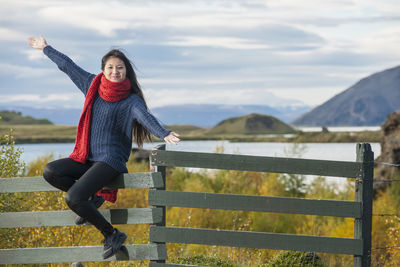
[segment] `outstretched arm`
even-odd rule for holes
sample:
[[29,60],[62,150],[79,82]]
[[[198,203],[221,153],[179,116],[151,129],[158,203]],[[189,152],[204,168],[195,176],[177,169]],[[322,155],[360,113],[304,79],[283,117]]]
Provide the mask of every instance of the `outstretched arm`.
[[131,106],[134,118],[152,134],[163,140],[169,144],[177,144],[180,140],[180,135],[172,131],[165,129],[151,113],[147,109],[143,101],[139,96],[135,95],[135,100]]
[[95,76],[95,75],[88,72],[84,70],[74,63],[69,57],[65,55],[48,45],[44,37],[40,34],[40,38],[30,37],[28,39],[28,43],[30,47],[41,50],[46,55],[57,65],[59,69],[66,73],[79,89],[86,95],[88,89],[91,83]]

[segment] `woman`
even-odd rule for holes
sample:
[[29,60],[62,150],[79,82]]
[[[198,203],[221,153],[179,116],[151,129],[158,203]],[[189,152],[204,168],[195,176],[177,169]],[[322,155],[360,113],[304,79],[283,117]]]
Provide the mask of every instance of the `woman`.
[[[59,159],[45,165],[43,177],[52,185],[66,192],[65,198],[67,204],[78,216],[74,223],[82,224],[87,221],[96,227],[104,236],[104,247],[103,258],[106,259],[114,255],[121,247],[127,236],[111,225],[100,213],[97,209],[101,206],[105,199],[112,202],[116,201],[116,190],[106,191],[100,189],[122,173],[127,173],[126,163],[129,157],[132,145],[132,132],[139,147],[141,147],[145,139],[150,139],[150,133],[160,138],[169,144],[177,144],[180,140],[178,134],[164,129],[148,111],[142,92],[129,59],[120,50],[112,50],[102,58],[102,73],[95,75],[87,72],[79,67],[68,57],[49,46],[41,35],[39,39],[32,37],[28,38],[28,42],[31,47],[42,50],[60,69],[67,74],[74,83],[85,95],[85,102],[83,110],[78,126],[75,148],[69,158]],[[97,195],[98,191],[103,194]]]

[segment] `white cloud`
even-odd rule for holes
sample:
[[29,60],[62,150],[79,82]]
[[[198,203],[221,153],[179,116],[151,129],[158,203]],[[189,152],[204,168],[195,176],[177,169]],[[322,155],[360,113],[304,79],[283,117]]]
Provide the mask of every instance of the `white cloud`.
[[29,48],[31,49],[26,49],[21,51],[21,53],[27,55],[28,59],[32,61],[36,61],[40,59],[45,59],[47,58],[42,51],[35,49]]
[[[397,0],[374,1],[370,0],[309,0],[305,1],[289,0],[276,1],[262,0],[215,1],[205,0],[94,1],[72,1],[54,0],[36,1],[24,0],[7,2],[0,0],[0,37],[2,49],[1,77],[11,76],[15,79],[2,79],[2,87],[11,87],[6,82],[12,80],[14,88],[23,88],[18,81],[25,84],[30,79],[38,90],[38,98],[27,95],[24,101],[50,101],[50,96],[43,97],[45,91],[57,84],[59,90],[67,91],[73,86],[68,79],[61,79],[56,67],[48,65],[28,66],[27,64],[45,57],[41,52],[27,48],[26,37],[32,34],[43,34],[59,48],[84,66],[97,67],[91,60],[112,45],[118,44],[135,54],[139,69],[144,65],[146,78],[142,82],[151,89],[149,98],[153,105],[178,104],[192,101],[206,103],[223,103],[227,102],[252,104],[269,102],[282,104],[303,101],[308,104],[316,105],[351,85],[364,75],[397,65],[400,60],[400,6]],[[58,99],[64,103],[74,103],[74,99],[57,95]],[[42,84],[51,86],[40,88]],[[42,78],[51,76],[51,80]]]
[[[111,4],[98,2],[95,5],[82,2],[71,4],[60,4],[47,7],[40,9],[38,13],[45,20],[53,23],[70,25],[79,28],[84,28],[96,31],[102,35],[110,37],[115,35],[116,30],[126,29],[130,27],[136,27],[142,25],[141,21],[148,20],[149,17],[158,15],[154,11],[132,6],[126,6],[116,2],[112,2]],[[68,17],[64,15],[68,13]]]
[[371,54],[369,53],[384,53],[389,55],[393,58],[398,61],[400,60],[400,49],[399,51],[400,43],[400,21],[398,27],[392,27],[384,28],[372,33],[364,38],[355,41],[355,46],[357,46],[360,52]]
[[354,0],[354,5],[359,8],[363,8],[360,10],[368,10],[372,12],[380,13],[393,14],[398,15],[400,12],[400,6],[398,0],[386,0],[382,1],[366,0]]
[[57,106],[57,104],[68,103],[72,101],[76,103],[79,102],[77,106],[81,106],[83,103],[83,97],[81,93],[62,93],[60,94],[49,94],[45,95],[35,94],[13,94],[15,95],[6,94],[0,95],[0,103],[5,103],[10,104],[14,103],[23,104],[24,102],[28,102],[34,104],[49,104],[53,106]]
[[242,77],[232,76],[234,77],[219,77],[209,78],[205,79],[200,77],[196,78],[196,77],[187,78],[189,77],[175,78],[160,78],[154,79],[146,78],[140,79],[140,83],[147,86],[160,85],[176,85],[195,84],[208,86],[209,85],[239,84],[254,82],[266,82],[266,78]]
[[15,77],[16,78],[33,78],[31,77],[40,78],[46,76],[48,76],[53,73],[57,73],[57,70],[53,68],[54,69],[47,68],[33,67],[17,65],[6,63],[0,63],[0,69],[2,69],[0,76],[6,76],[11,75]]
[[230,49],[267,49],[272,47],[268,45],[256,42],[257,41],[242,38],[226,37],[218,37],[196,36],[183,36],[179,37],[174,37],[175,40],[168,41],[165,43],[170,45],[185,46],[201,46],[216,47],[220,47]]
[[20,31],[8,28],[0,27],[0,41],[1,41],[22,42],[27,40],[28,36],[28,35]]
[[267,90],[253,89],[221,89],[217,90],[209,89],[198,90],[188,89],[166,90],[162,89],[155,90],[149,89],[144,91],[145,96],[148,104],[151,108],[169,105],[186,104],[216,104],[249,105],[266,105],[274,107],[275,106],[282,106],[305,105],[301,102],[290,97],[284,98],[279,97]]

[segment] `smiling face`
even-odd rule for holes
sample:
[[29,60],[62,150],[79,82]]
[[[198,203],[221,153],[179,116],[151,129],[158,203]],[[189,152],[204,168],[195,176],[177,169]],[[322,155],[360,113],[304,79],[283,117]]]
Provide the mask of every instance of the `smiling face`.
[[105,74],[106,79],[112,82],[122,82],[126,77],[126,67],[123,61],[120,59],[116,57],[109,57],[106,62],[103,71],[104,76]]

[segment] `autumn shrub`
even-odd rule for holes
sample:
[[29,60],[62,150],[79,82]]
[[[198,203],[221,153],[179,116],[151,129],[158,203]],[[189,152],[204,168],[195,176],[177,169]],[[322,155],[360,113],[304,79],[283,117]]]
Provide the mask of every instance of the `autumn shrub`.
[[[167,190],[270,196],[302,197],[306,198],[354,201],[354,179],[347,179],[340,187],[323,177],[316,177],[305,183],[304,177],[286,176],[282,174],[225,170],[199,170],[193,171],[183,168],[167,168]],[[324,216],[287,214],[241,211],[167,207],[167,226],[189,227],[246,231],[298,234],[352,238],[354,237],[354,219]],[[295,265],[286,265],[285,260],[296,260],[300,262],[310,254],[299,252],[283,252],[274,250],[181,244],[167,244],[169,262],[219,266],[215,264],[232,264],[224,266],[276,266],[297,266]],[[13,229],[11,233],[4,229],[0,229],[0,246],[4,248],[15,247],[60,246],[76,246],[99,245],[102,237],[92,226],[76,226],[72,227],[48,227]],[[374,216],[372,234],[372,266],[400,266],[399,246],[400,222],[397,216]],[[62,191],[34,193],[15,194],[13,210],[46,210],[67,209]],[[385,191],[378,194],[374,200],[374,214],[396,214],[400,206],[400,183],[394,183]],[[114,204],[106,203],[100,208],[131,208],[148,207],[147,199],[148,189],[121,189],[118,194],[118,201]],[[128,236],[127,244],[140,244],[149,243],[149,225],[116,225],[120,230],[126,232]],[[319,258],[316,266],[352,266],[354,258],[350,255],[341,255],[318,253]],[[40,176],[46,163],[54,159],[54,155],[44,155],[28,165],[26,175]],[[85,267],[94,266],[147,266],[147,261],[131,262],[99,263],[84,263]],[[130,172],[149,172],[148,162],[136,162],[132,156],[127,165]],[[6,211],[3,199],[0,211]],[[282,265],[271,265],[282,261]]]
[[207,257],[199,255],[196,256],[194,256],[182,258],[178,258],[174,263],[181,264],[187,264],[205,266],[226,267],[237,267],[241,266],[230,261],[225,261],[215,257]]
[[298,267],[328,267],[321,260],[321,259],[317,254],[309,252],[289,251],[280,254],[275,258],[268,263],[266,267],[281,267],[285,266]]

